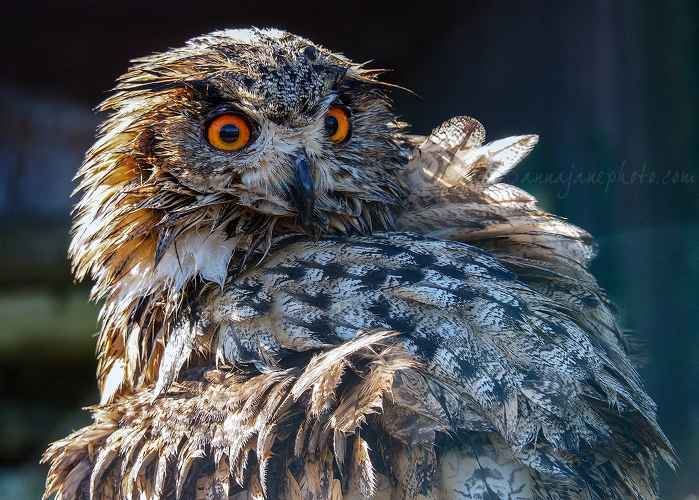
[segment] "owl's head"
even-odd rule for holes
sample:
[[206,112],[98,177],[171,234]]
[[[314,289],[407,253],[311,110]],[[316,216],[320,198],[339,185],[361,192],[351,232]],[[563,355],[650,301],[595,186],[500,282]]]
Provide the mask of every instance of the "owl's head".
[[385,92],[388,85],[377,81],[378,72],[369,70],[304,39],[279,30],[224,30],[190,40],[186,46],[141,59],[118,81],[116,92],[100,106],[111,113],[80,171],[82,198],[76,208],[75,234],[71,250],[78,279],[91,271],[97,282],[97,295],[107,294],[112,285],[131,272],[179,282],[194,275],[221,282],[232,252],[267,248],[273,236],[293,231],[316,236],[321,233],[369,232],[373,226],[392,228],[391,209],[400,204],[406,192],[395,171],[405,159],[404,149],[398,146],[401,125],[391,111]]

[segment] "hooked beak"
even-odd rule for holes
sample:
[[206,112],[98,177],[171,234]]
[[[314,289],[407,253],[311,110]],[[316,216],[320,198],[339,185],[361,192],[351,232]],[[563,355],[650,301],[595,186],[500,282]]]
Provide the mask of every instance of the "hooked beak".
[[296,172],[295,186],[292,187],[291,200],[297,209],[302,220],[305,226],[310,225],[313,215],[315,198],[313,180],[310,164],[305,155],[301,155],[295,162]]

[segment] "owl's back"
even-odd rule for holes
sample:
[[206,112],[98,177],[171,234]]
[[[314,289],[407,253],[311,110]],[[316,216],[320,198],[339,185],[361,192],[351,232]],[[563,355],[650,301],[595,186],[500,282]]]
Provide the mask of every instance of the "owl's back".
[[[650,498],[656,495],[653,458],[657,452],[670,457],[666,440],[655,422],[654,407],[631,366],[616,361],[625,356],[621,346],[603,342],[575,312],[522,281],[489,253],[460,242],[440,241],[408,233],[387,233],[364,237],[326,237],[314,242],[302,239],[281,244],[259,265],[231,278],[224,287],[204,287],[179,320],[168,344],[187,346],[182,353],[200,367],[182,368],[178,380],[162,389],[153,387],[98,409],[95,423],[53,446],[54,482],[80,490],[93,482],[96,499],[109,497],[106,492],[144,491],[166,496],[203,488],[210,499],[225,491],[263,492],[269,498],[337,498],[391,494],[391,498],[600,498]],[[162,363],[180,363],[166,352]],[[211,351],[209,362],[196,357]]]

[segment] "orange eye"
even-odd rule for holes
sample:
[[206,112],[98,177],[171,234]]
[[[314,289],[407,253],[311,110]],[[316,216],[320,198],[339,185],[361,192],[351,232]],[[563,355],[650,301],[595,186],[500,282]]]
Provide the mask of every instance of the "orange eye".
[[329,110],[325,117],[324,124],[330,140],[336,143],[342,143],[350,139],[352,130],[349,113],[347,109],[339,107],[334,107]]
[[223,150],[231,151],[239,149],[244,146],[249,142],[251,134],[251,130],[247,121],[243,116],[235,114],[224,114],[213,119],[206,127],[206,137],[209,143],[216,148]]

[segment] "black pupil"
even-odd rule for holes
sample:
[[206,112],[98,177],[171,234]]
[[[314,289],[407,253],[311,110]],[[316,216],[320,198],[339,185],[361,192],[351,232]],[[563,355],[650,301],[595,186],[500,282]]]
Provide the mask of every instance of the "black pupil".
[[339,124],[337,118],[331,115],[327,115],[325,118],[325,125],[326,129],[331,136],[338,132]]
[[222,141],[228,143],[234,143],[238,138],[240,134],[239,128],[233,124],[227,124],[220,128],[219,136]]

